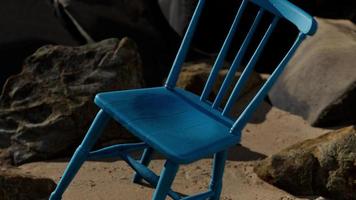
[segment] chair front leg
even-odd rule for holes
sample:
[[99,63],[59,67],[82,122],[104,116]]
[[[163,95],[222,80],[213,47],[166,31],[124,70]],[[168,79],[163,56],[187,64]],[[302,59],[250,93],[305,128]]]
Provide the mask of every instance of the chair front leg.
[[214,192],[214,196],[209,199],[211,200],[219,200],[220,198],[222,187],[223,181],[223,177],[225,165],[227,157],[227,150],[224,151],[220,152],[219,152],[214,155],[213,167],[212,178],[210,185],[210,189]]
[[82,165],[86,160],[90,151],[95,144],[97,140],[101,134],[107,123],[110,118],[104,111],[100,110],[97,115],[87,133],[81,144],[79,145],[71,159],[65,171],[54,192],[53,191],[50,197],[50,200],[60,200],[64,192],[79,170]]
[[175,177],[179,167],[179,165],[168,160],[167,160],[162,170],[158,184],[156,189],[153,195],[152,200],[165,200],[166,196],[167,197],[169,189],[170,189]]

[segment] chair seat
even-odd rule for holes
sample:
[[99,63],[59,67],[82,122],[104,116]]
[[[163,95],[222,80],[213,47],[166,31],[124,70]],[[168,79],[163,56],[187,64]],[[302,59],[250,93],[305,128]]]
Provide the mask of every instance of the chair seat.
[[164,87],[157,88],[153,88],[102,93],[98,94],[95,99],[95,103],[107,113],[129,130],[136,136],[173,161],[178,163],[185,164],[190,163],[205,156],[221,151],[238,142],[238,137],[230,133],[231,122],[227,119],[222,118],[198,104],[200,97],[181,89],[168,90]]

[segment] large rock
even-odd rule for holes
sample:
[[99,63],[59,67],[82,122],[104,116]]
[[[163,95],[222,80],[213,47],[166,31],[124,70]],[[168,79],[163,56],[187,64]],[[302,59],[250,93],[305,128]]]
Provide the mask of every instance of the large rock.
[[303,117],[311,124],[315,126],[334,126],[346,124],[350,124],[356,121],[356,108],[355,104],[356,100],[356,64],[355,60],[356,44],[356,26],[349,21],[345,20],[334,20],[318,19],[319,29],[315,36],[307,39],[301,46],[292,59],[288,67],[272,89],[269,95],[273,105]]
[[79,45],[77,41],[63,26],[60,20],[55,15],[54,8],[50,5],[48,0],[2,0],[0,3],[0,11],[1,15],[0,20],[0,25],[3,29],[0,32],[0,88],[2,87],[4,82],[9,76],[20,72],[24,59],[32,54],[40,47],[47,44]]
[[20,170],[10,169],[12,170],[0,171],[0,199],[3,200],[43,200],[47,199],[56,186],[55,182],[53,180],[45,178],[37,177],[25,174],[18,171]]
[[287,191],[295,195],[322,195],[333,199],[352,200],[356,199],[356,128],[352,126],[335,131],[321,136],[315,139],[311,139],[294,145],[277,154],[270,157],[262,161],[255,167],[255,171],[262,179]]
[[[194,62],[186,63],[183,67],[178,80],[177,85],[178,87],[183,88],[196,94],[200,96],[206,83],[206,82],[211,71],[212,62],[206,61],[201,61],[199,62]],[[239,98],[237,102],[232,110],[232,116],[235,116],[243,110],[249,101],[256,93],[258,89],[262,85],[263,81],[259,74],[254,72],[249,78],[240,94]],[[220,70],[215,83],[211,92],[209,99],[212,103],[218,93],[221,86],[228,72],[228,69],[225,69],[230,65],[227,63],[225,63],[224,69]],[[233,83],[227,92],[222,102],[222,105],[225,105],[232,91],[233,87],[236,83],[242,72],[236,72]]]
[[56,0],[59,4],[62,16],[70,24],[75,25],[80,33],[85,33],[95,41],[99,41],[106,38],[117,37],[119,38],[128,36],[137,42],[138,47],[144,66],[144,77],[148,85],[160,85],[168,73],[178,48],[178,36],[165,20],[156,0],[132,0],[128,1],[124,0],[107,0],[103,1],[93,0]]
[[[142,69],[141,62],[135,43],[127,38],[121,40],[115,39],[110,39],[94,44],[78,47],[54,46],[44,46],[27,59],[20,74],[10,77],[4,87],[0,100],[0,148],[9,148],[10,155],[15,164],[67,155],[81,141],[98,109],[93,102],[94,95],[99,92],[143,87]],[[119,127],[112,127],[107,130],[102,142],[128,139],[132,137]]]

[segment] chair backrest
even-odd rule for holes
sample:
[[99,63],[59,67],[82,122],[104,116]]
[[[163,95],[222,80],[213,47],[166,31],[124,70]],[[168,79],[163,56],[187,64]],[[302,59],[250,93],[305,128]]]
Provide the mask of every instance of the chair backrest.
[[[244,56],[264,13],[269,12],[274,16],[264,35],[245,68],[231,93],[225,106],[220,112],[223,117],[228,116],[240,92],[254,68],[267,42],[276,26],[279,19],[284,18],[296,26],[299,30],[299,34],[294,43],[268,79],[239,116],[232,126],[230,132],[233,134],[240,134],[241,130],[246,124],[252,113],[263,100],[274,83],[282,72],[288,62],[293,55],[300,44],[306,36],[314,34],[316,31],[317,24],[313,17],[286,0],[243,0],[234,19],[229,32],[215,62],[200,98],[202,102],[210,103],[212,108],[219,110],[223,99],[227,95],[228,89],[232,83],[235,74]],[[211,92],[219,72],[222,67],[235,34],[238,29],[239,22],[246,8],[248,3],[252,3],[256,5],[260,8],[249,31],[246,36],[220,88],[214,101],[208,102],[207,98]],[[199,0],[198,4],[184,38],[172,68],[169,75],[165,86],[169,89],[174,89],[183,63],[184,63],[188,50],[204,6],[206,0]]]

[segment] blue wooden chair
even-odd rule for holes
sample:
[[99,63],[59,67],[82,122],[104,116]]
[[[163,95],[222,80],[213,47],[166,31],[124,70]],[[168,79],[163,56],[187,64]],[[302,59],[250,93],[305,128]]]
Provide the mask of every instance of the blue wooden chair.
[[[75,152],[65,172],[56,189],[51,195],[50,200],[60,199],[63,193],[85,161],[89,159],[120,157],[130,165],[136,172],[133,182],[138,183],[144,179],[156,189],[153,195],[152,200],[163,200],[168,196],[176,200],[180,199],[189,200],[206,199],[215,200],[219,199],[222,188],[222,180],[228,148],[240,142],[241,132],[251,115],[264,98],[300,44],[307,35],[312,35],[316,30],[316,21],[309,15],[286,0],[243,0],[220,52],[216,60],[201,96],[196,95],[182,89],[176,88],[177,79],[204,6],[205,0],[199,0],[198,4],[166,83],[163,87],[101,93],[96,96],[95,103],[101,108],[84,139]],[[229,116],[231,109],[247,79],[251,73],[272,32],[280,19],[285,19],[296,26],[300,32],[295,42],[269,78],[234,122]],[[180,164],[188,164],[210,155],[214,155],[214,159],[210,186],[208,191],[193,196],[183,197],[170,189]],[[238,26],[239,21],[248,3],[256,4],[260,9],[236,56],[214,101],[209,101],[208,98]],[[115,145],[95,151],[90,151],[110,118],[114,119],[143,141],[140,143]],[[230,94],[226,94],[236,71],[240,64],[262,17],[265,12],[271,13],[274,17],[254,53],[247,64],[233,90]],[[159,177],[148,168],[154,150],[165,156],[167,160]],[[128,153],[143,149],[142,159],[138,161],[132,158]],[[227,103],[222,107],[222,101],[225,95],[229,95]]]

